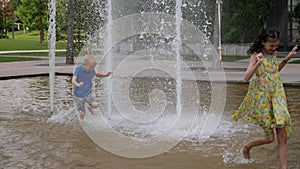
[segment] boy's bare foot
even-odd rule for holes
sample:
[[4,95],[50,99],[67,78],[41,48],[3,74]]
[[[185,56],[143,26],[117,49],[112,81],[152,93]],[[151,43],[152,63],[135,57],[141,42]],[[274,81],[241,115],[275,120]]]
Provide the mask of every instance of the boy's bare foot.
[[81,112],[80,113],[80,119],[84,119],[85,115],[85,113]]
[[92,115],[96,115],[96,113],[94,109],[92,107],[88,106],[88,110],[90,111]]
[[243,141],[243,157],[246,159],[250,159],[250,148],[246,146],[247,144],[246,140],[244,143]]

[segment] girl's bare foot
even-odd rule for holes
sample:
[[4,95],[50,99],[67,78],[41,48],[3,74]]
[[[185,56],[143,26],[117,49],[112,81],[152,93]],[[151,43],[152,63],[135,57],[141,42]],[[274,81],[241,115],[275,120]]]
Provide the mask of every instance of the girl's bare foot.
[[96,113],[94,109],[92,107],[88,106],[88,110],[90,111],[92,115],[96,115]]
[[80,119],[83,119],[85,115],[85,113],[81,112],[80,113]]
[[247,142],[245,142],[247,141],[243,142],[243,157],[246,159],[250,159],[250,149],[251,148],[247,147]]

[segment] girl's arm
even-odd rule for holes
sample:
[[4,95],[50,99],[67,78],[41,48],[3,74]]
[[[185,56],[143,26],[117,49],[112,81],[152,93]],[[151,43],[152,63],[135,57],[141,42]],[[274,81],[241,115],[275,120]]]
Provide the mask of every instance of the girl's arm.
[[294,47],[290,52],[278,65],[278,71],[281,71],[282,69],[292,57],[296,54],[296,49],[297,51],[298,47],[297,45],[295,46]]
[[98,72],[96,73],[96,77],[107,77],[111,75],[113,73],[111,72],[107,72],[106,74],[102,74]]
[[249,82],[249,81],[253,76],[258,67],[260,66],[263,60],[263,54],[261,53],[257,54],[255,53],[251,55],[248,67],[246,72],[244,76],[244,80],[247,82]]

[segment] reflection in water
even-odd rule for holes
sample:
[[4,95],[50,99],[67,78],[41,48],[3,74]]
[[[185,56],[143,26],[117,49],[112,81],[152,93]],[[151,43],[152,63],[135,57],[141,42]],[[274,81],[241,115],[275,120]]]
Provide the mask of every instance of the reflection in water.
[[[199,138],[199,134],[201,119],[197,119],[195,126],[186,137],[175,147],[171,150],[158,156],[141,159],[133,159],[120,157],[105,151],[91,140],[82,129],[75,114],[72,96],[72,88],[69,77],[58,76],[56,80],[55,99],[55,115],[50,116],[49,93],[48,77],[16,79],[0,81],[1,88],[0,93],[0,137],[0,168],[116,168],[120,169],[127,168],[217,168],[277,168],[277,142],[251,150],[253,159],[248,165],[241,157],[241,144],[243,140],[252,138],[264,133],[259,127],[242,123],[235,123],[230,120],[230,115],[239,105],[247,91],[247,84],[227,84],[227,92],[226,105],[221,122],[216,130],[209,140],[202,142]],[[174,103],[176,103],[175,82],[171,80],[150,79],[134,79],[131,84],[130,98],[137,109],[144,110],[149,109],[149,93],[152,85],[159,85],[165,93],[168,106],[170,110],[174,109]],[[285,86],[290,113],[293,119],[294,131],[292,138],[288,141],[289,151],[288,160],[290,168],[300,168],[299,158],[300,154],[300,104],[299,87],[293,87]],[[206,82],[198,82],[200,98],[200,112],[205,112],[209,109],[210,99],[210,84]],[[132,134],[125,125],[129,123],[118,123],[112,118],[110,122],[116,124],[116,129],[120,132]],[[165,128],[168,124],[161,123],[159,127]],[[103,91],[96,92],[99,98]],[[151,129],[152,134],[157,134],[155,130]],[[101,82],[94,87],[100,88]],[[103,108],[104,103],[100,102]],[[143,88],[149,91],[141,90]]]

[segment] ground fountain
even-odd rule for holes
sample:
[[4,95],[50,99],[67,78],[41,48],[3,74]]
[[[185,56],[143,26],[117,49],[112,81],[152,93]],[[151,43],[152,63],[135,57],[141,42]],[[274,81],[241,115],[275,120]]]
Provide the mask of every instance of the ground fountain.
[[[107,0],[105,11],[106,23],[103,28],[94,32],[77,58],[76,65],[80,64],[82,58],[87,52],[95,55],[98,60],[97,70],[103,72],[112,71],[114,75],[110,78],[94,79],[94,92],[101,105],[95,117],[88,113],[84,120],[78,120],[77,114],[72,97],[72,86],[69,82],[70,77],[64,76],[53,76],[54,70],[55,46],[50,48],[50,80],[46,77],[15,79],[0,82],[1,87],[0,92],[4,99],[0,98],[1,116],[1,136],[6,139],[1,140],[1,167],[8,168],[139,168],[161,169],[166,168],[261,168],[276,167],[276,145],[268,145],[259,150],[254,150],[254,161],[244,161],[241,157],[240,143],[245,139],[261,134],[261,130],[254,126],[232,122],[230,118],[231,112],[235,110],[247,89],[247,84],[226,84],[224,71],[211,70],[212,57],[218,57],[217,51],[213,47],[207,37],[209,24],[198,24],[205,28],[201,32],[195,24],[185,18],[188,11],[205,4],[205,2],[169,1],[140,1],[129,0],[121,2]],[[292,115],[295,121],[299,121],[299,96],[292,93],[299,93],[299,88],[288,87],[287,92],[288,98],[291,102],[291,111],[296,112]],[[297,151],[299,134],[291,140],[291,167],[297,168],[299,151]],[[49,100],[51,104],[50,110],[54,114],[49,117]],[[54,37],[55,30],[52,26],[50,31]],[[54,0],[50,9],[55,9]],[[299,128],[299,123],[295,123],[295,128]],[[266,157],[265,150],[271,155]],[[53,45],[55,40],[51,39]]]
[[[87,133],[95,143],[107,150],[122,156],[140,158],[147,157],[160,154],[172,148],[186,136],[193,127],[197,126],[199,130],[196,137],[208,138],[213,132],[221,118],[225,102],[225,95],[226,91],[224,71],[212,71],[207,68],[211,65],[211,57],[216,57],[217,53],[204,34],[192,23],[184,19],[182,9],[183,1],[177,0],[175,4],[159,2],[148,3],[151,8],[136,13],[135,8],[126,8],[136,2],[132,1],[119,4],[108,1],[107,10],[107,23],[103,29],[96,30],[88,41],[95,42],[91,47],[92,42],[87,44],[78,58],[85,55],[87,51],[97,56],[100,64],[98,70],[102,71],[101,64],[105,67],[106,71],[113,71],[113,77],[105,80],[105,87],[101,89],[101,78],[99,88],[95,87],[95,91],[104,105],[98,112],[101,116],[94,117],[92,121],[85,121],[81,123]],[[205,97],[210,97],[210,102],[205,110],[201,107],[200,95],[202,95],[197,86],[197,80],[206,80],[211,92]],[[183,50],[191,53],[198,62],[184,62]],[[172,8],[174,15],[164,13],[164,8]],[[189,67],[198,67],[202,69],[197,72],[193,72]],[[132,88],[144,94],[137,95]],[[104,49],[104,55],[99,54],[100,49]],[[145,83],[151,83],[154,85],[146,87]],[[122,141],[115,143],[111,140],[117,139]],[[197,121],[204,121],[200,124],[193,125]],[[128,145],[126,151],[121,147]],[[163,121],[168,121],[167,125],[163,125]],[[104,36],[104,42],[99,40]],[[144,134],[148,137],[138,137]],[[144,39],[138,39],[141,35]],[[169,84],[164,87],[164,83]],[[169,90],[165,91],[162,87]]]
[[[219,56],[204,33],[191,22],[183,18],[183,8],[190,8],[196,4],[184,3],[180,0],[173,2],[164,1],[160,2],[156,1],[143,3],[134,0],[121,3],[107,1],[106,9],[106,23],[103,28],[94,31],[87,41],[77,59],[77,64],[82,64],[82,56],[88,53],[94,54],[99,62],[97,70],[102,71],[100,66],[104,65],[105,71],[113,71],[113,78],[101,79],[95,87],[95,92],[103,106],[98,111],[98,116],[80,122],[84,130],[95,143],[106,150],[121,156],[139,158],[155,156],[171,149],[187,136],[202,142],[209,138],[217,127],[223,113],[226,89],[224,71],[212,71],[208,68],[212,65],[212,59]],[[204,87],[209,91],[204,93],[198,86],[198,81],[206,81]],[[53,76],[50,75],[50,96],[53,96]],[[184,60],[187,54],[193,55],[189,62]],[[55,114],[55,117],[68,117],[68,114]],[[48,31],[53,34],[56,30],[51,26]],[[193,71],[190,67],[199,67],[198,71]],[[53,73],[54,66],[50,65],[50,73]],[[202,101],[201,97],[208,98],[206,102]],[[143,6],[137,9],[133,4]],[[203,18],[208,17],[202,10]],[[50,24],[56,24],[52,18]],[[50,41],[55,44],[55,38]],[[103,54],[98,52],[104,49]],[[121,140],[116,143],[112,140]],[[145,85],[149,82],[153,85]],[[51,117],[50,121],[56,118]],[[138,38],[143,35],[143,39]],[[53,56],[53,51],[49,53]],[[190,14],[186,11],[185,15]],[[128,146],[124,149],[124,145]]]
[[56,34],[56,0],[51,0],[48,7],[49,9],[49,27],[48,31],[49,37],[48,35],[49,53],[49,74],[50,92],[50,104],[51,110],[50,108],[51,114],[52,114],[54,110],[54,90],[55,72],[55,52]]

